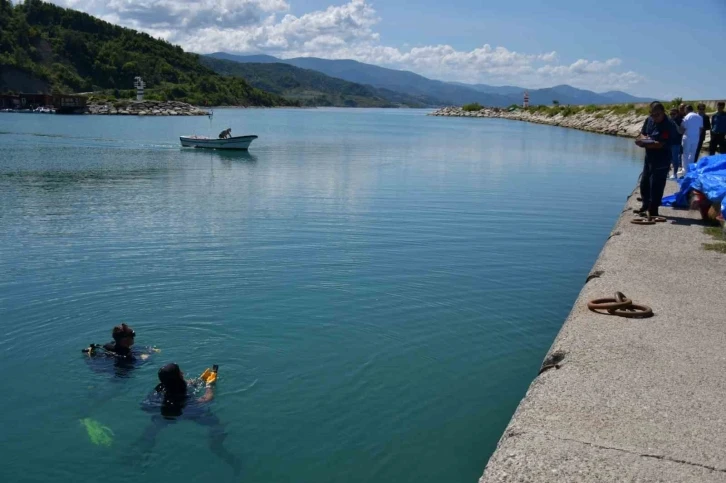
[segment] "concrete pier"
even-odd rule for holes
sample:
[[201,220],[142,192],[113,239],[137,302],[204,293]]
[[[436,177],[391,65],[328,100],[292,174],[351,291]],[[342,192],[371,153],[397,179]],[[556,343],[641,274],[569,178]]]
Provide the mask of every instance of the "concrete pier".
[[[726,255],[704,250],[701,244],[714,241],[704,231],[698,212],[660,208],[670,221],[649,226],[631,225],[632,209],[641,205],[632,194],[562,329],[547,356],[558,355],[560,369],[549,368],[534,380],[502,437],[479,482],[726,482]],[[634,301],[652,307],[656,316],[646,319],[630,319],[597,314],[587,309],[589,299],[613,296],[616,291],[623,292]],[[667,192],[676,190],[675,183],[669,182]]]

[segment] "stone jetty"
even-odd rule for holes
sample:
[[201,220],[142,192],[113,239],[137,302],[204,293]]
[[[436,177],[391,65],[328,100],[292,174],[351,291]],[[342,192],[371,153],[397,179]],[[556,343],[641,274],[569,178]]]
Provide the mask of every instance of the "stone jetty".
[[156,101],[146,100],[144,101],[119,101],[111,103],[92,103],[88,105],[88,114],[101,115],[125,115],[148,116],[192,116],[209,115],[208,111],[186,103],[177,101]]
[[[533,368],[535,378],[504,433],[479,483],[557,482],[726,483],[726,338],[724,284],[726,277],[726,254],[704,250],[704,244],[715,241],[704,231],[698,210],[660,209],[669,222],[646,226],[632,224],[633,209],[640,206],[637,189],[628,201],[569,316],[551,348],[539,373]],[[588,311],[588,300],[611,296],[620,290],[636,303],[653,307],[654,317],[646,319],[627,319]],[[668,192],[676,191],[677,185],[669,182]]]
[[518,109],[511,112],[505,109],[493,108],[485,108],[479,111],[465,111],[460,107],[446,107],[429,114],[433,116],[453,117],[498,118],[523,121],[577,129],[585,131],[628,137],[635,137],[639,134],[646,116],[639,115],[634,112],[624,115],[606,111],[600,111],[593,113],[581,112],[566,116],[560,113],[554,116],[549,116],[545,113],[538,113],[527,110]]
[[[515,120],[571,128],[596,133],[635,138],[639,134],[646,116],[637,114],[633,111],[627,114],[622,114],[604,110],[589,113],[582,111],[567,116],[560,113],[551,117],[546,113],[520,109],[510,111],[506,109],[494,108],[484,108],[478,111],[466,111],[459,107],[452,106],[439,109],[429,114],[430,116],[484,118],[497,118]],[[703,147],[708,148],[711,133],[707,133]]]

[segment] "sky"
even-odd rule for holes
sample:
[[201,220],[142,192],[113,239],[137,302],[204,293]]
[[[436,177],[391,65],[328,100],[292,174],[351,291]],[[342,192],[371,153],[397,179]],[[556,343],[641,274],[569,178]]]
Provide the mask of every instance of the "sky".
[[396,69],[408,70],[439,80],[539,88],[562,84],[598,91],[621,90],[640,96],[663,98],[709,99],[726,98],[726,0],[435,0],[51,0],[55,4],[81,10],[111,22],[143,31],[197,53],[226,52],[244,54],[268,54],[283,58],[311,56],[333,59],[351,59]]

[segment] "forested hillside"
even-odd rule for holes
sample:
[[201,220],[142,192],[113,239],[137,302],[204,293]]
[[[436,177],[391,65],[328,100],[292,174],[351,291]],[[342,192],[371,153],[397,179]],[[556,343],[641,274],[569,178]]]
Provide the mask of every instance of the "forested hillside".
[[162,100],[179,100],[196,104],[219,105],[249,105],[272,106],[297,104],[280,96],[252,87],[240,77],[222,76],[201,64],[198,55],[184,52],[181,48],[143,33],[113,25],[84,13],[36,0],[30,0],[14,5],[7,0],[0,0],[0,91],[49,92],[84,92],[106,90],[109,95],[132,96],[134,77],[141,76],[147,84],[148,98]]
[[[306,106],[370,107],[394,107],[398,104],[393,103],[388,98],[380,94],[375,88],[331,77],[316,71],[304,69],[281,63],[242,63],[203,56],[200,62],[220,74],[242,77],[253,86],[285,97]],[[408,99],[407,105],[417,107],[421,105],[414,99]]]

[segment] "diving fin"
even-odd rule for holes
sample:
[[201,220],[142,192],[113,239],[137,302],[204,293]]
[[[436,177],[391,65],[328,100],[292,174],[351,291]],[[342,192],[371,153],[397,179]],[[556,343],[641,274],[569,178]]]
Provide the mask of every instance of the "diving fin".
[[112,446],[114,434],[112,430],[106,426],[104,426],[99,422],[89,418],[85,418],[80,420],[81,425],[85,428],[90,439],[93,444],[107,447]]

